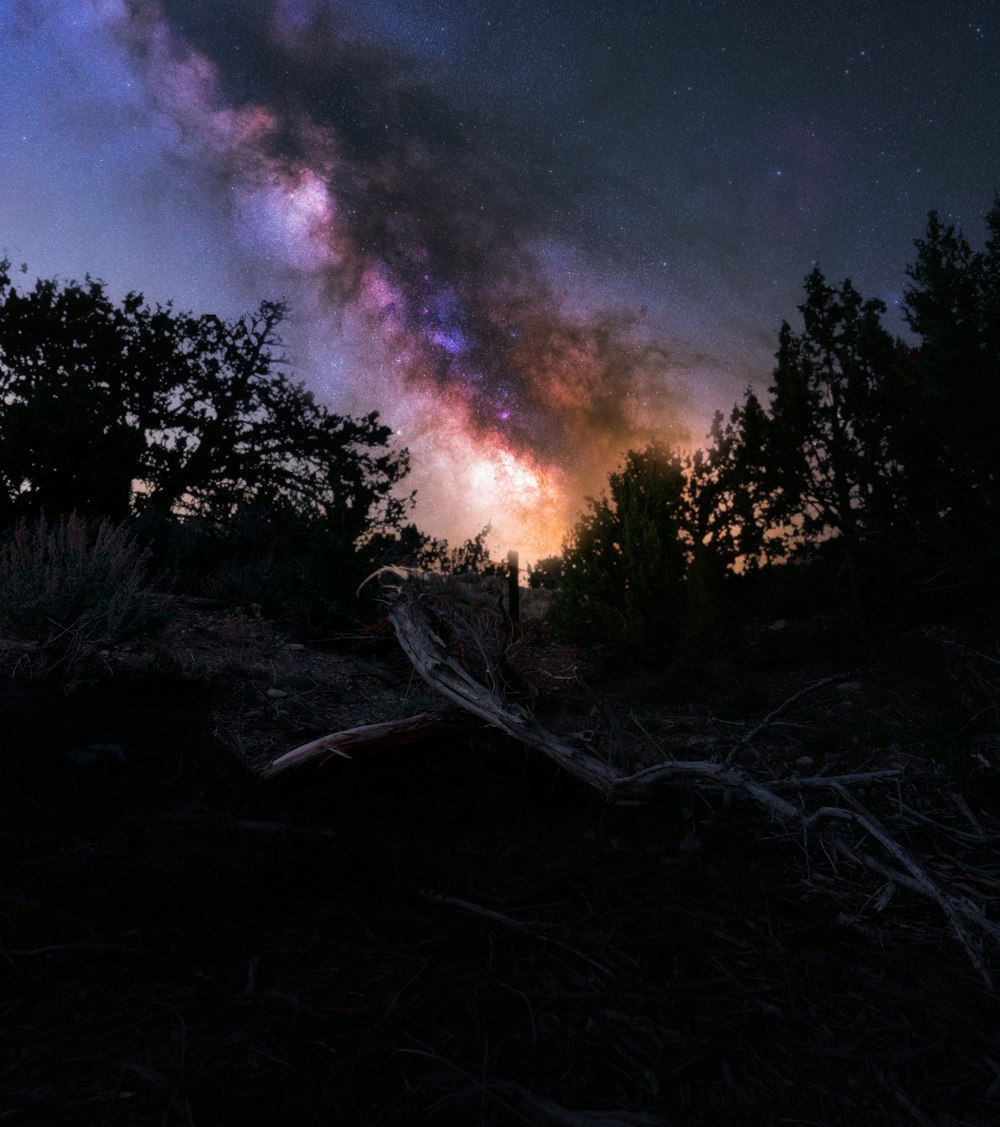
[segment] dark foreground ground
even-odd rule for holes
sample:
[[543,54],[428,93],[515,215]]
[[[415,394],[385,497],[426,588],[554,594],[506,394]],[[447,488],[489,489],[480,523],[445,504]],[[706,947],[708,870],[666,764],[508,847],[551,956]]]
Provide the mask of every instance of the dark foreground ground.
[[106,682],[68,695],[58,686],[8,684],[0,693],[0,1124],[193,1125],[490,1125],[964,1124],[1000,1124],[1000,1009],[947,933],[908,932],[906,918],[839,902],[804,877],[799,848],[737,810],[722,818],[691,811],[611,811],[543,769],[529,771],[515,754],[506,770],[489,767],[460,747],[434,746],[330,764],[271,784],[257,782],[213,740],[210,706],[203,686],[150,677]]

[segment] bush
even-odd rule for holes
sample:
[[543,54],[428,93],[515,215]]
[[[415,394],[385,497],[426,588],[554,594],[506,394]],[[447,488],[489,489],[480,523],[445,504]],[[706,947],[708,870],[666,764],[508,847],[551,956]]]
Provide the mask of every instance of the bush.
[[141,550],[126,527],[103,521],[95,526],[74,513],[51,528],[43,516],[31,524],[21,522],[0,549],[0,625],[18,635],[43,641],[64,654],[91,645],[109,645],[136,634],[153,622],[152,594],[146,582],[149,554]]
[[540,559],[533,565],[529,565],[527,571],[529,588],[533,589],[556,590],[561,586],[564,575],[564,561],[562,556],[548,556]]
[[579,519],[564,550],[562,578],[550,614],[554,627],[570,641],[582,644],[596,643],[623,653],[661,658],[673,651],[678,624],[685,611],[684,582],[689,557],[685,494],[686,478],[680,455],[669,447],[654,443],[642,451],[627,451],[623,468],[609,476],[609,495],[588,499],[588,509]]

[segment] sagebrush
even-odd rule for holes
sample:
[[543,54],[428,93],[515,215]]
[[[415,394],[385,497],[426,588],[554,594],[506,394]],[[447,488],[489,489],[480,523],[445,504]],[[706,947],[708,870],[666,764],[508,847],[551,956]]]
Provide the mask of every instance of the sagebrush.
[[44,516],[32,523],[20,522],[0,548],[0,626],[19,635],[40,641],[64,651],[95,645],[110,645],[138,633],[156,620],[155,596],[147,580],[150,553],[140,547],[126,526],[104,521],[94,524],[74,514],[50,526]]

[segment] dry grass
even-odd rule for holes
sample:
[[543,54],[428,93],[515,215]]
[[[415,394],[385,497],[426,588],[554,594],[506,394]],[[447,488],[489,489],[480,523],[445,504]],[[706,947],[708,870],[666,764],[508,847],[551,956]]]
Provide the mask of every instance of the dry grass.
[[95,525],[74,514],[50,526],[44,516],[32,524],[21,522],[0,549],[0,626],[20,636],[41,642],[51,655],[63,660],[77,657],[96,647],[109,645],[134,635],[152,623],[156,617],[153,593],[147,583],[149,558],[125,527],[103,521]]

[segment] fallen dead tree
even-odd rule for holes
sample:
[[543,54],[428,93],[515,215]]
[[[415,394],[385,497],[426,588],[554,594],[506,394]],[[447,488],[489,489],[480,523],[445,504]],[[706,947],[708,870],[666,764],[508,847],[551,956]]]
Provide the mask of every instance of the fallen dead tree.
[[[426,576],[399,568],[384,568],[366,582],[379,581],[386,599],[388,617],[405,653],[422,680],[454,708],[334,733],[296,748],[274,761],[262,774],[269,778],[295,767],[362,749],[378,750],[418,743],[431,736],[454,735],[461,726],[461,715],[478,719],[549,759],[617,805],[649,805],[677,785],[746,797],[782,829],[801,835],[808,857],[810,840],[820,841],[829,858],[839,857],[870,870],[885,881],[877,898],[887,903],[898,886],[936,903],[990,990],[995,989],[987,954],[1000,943],[1000,925],[988,916],[985,902],[1000,898],[976,889],[983,904],[955,889],[956,883],[971,889],[968,873],[948,880],[935,871],[934,862],[921,860],[856,794],[856,790],[880,782],[900,782],[905,766],[842,774],[760,779],[736,761],[794,701],[836,679],[831,677],[800,691],[748,732],[722,759],[682,760],[668,757],[630,772],[544,727],[527,709],[503,692],[506,631],[493,622],[488,646],[478,632],[484,623],[483,606],[477,606],[474,629],[468,617],[454,611],[455,594],[443,598]],[[911,810],[911,823],[930,824],[954,840],[989,846],[996,840],[972,817],[975,833],[958,830]],[[1000,880],[979,873],[979,884],[1000,891]],[[909,823],[901,802],[899,820],[905,830]],[[817,806],[815,796],[825,793],[830,800]],[[474,652],[474,662],[460,660],[467,652]]]

